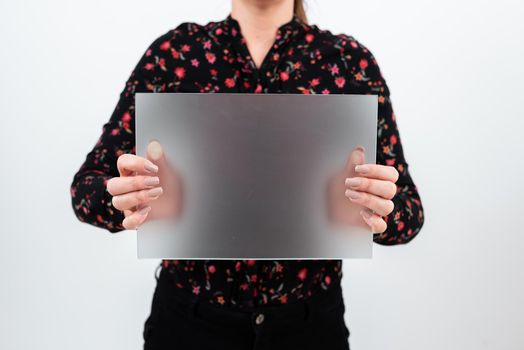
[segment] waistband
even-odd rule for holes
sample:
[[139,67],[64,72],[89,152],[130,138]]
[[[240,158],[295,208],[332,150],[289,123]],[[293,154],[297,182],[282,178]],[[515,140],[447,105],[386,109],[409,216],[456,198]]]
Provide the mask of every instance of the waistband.
[[182,312],[189,317],[207,321],[211,323],[220,324],[221,327],[237,329],[247,328],[254,329],[273,329],[285,327],[289,330],[291,328],[302,328],[313,321],[317,312],[339,309],[343,313],[344,307],[342,288],[340,283],[333,284],[326,290],[320,289],[309,297],[286,304],[272,305],[261,305],[248,309],[214,305],[184,290],[176,288],[169,279],[167,270],[161,269],[157,282],[157,292],[162,301]]

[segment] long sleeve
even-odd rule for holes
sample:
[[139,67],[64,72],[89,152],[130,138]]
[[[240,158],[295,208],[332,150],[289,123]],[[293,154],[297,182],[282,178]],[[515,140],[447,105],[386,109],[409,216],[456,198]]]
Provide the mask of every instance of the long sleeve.
[[70,189],[73,209],[78,219],[83,222],[115,232],[124,230],[122,223],[124,215],[112,205],[112,197],[106,190],[106,184],[109,179],[119,175],[117,167],[117,159],[121,154],[130,153],[135,153],[135,107],[134,93],[139,92],[151,92],[164,91],[169,73],[165,66],[166,56],[170,53],[169,50],[163,50],[174,32],[170,31],[154,41],[141,58],[128,79],[117,104],[109,120],[103,127],[102,133],[92,150],[88,153],[84,162],[74,176]]
[[373,54],[365,47],[359,43],[362,54],[357,65],[357,70],[354,74],[357,80],[364,82],[366,93],[377,95],[379,104],[378,111],[377,152],[377,164],[387,165],[395,167],[399,173],[399,178],[397,182],[397,192],[393,200],[395,209],[385,219],[387,226],[386,232],[374,235],[374,242],[384,245],[392,245],[408,243],[418,234],[424,224],[424,211],[417,188],[409,172],[408,165],[405,158],[394,111],[392,105],[389,89]]

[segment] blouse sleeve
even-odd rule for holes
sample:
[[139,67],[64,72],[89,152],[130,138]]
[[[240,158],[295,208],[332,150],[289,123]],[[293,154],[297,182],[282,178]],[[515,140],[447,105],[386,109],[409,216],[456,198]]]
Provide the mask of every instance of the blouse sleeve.
[[165,66],[165,55],[170,53],[169,49],[172,32],[168,32],[157,39],[150,45],[137,64],[126,83],[118,102],[108,122],[103,126],[102,133],[92,150],[88,153],[84,162],[74,176],[70,189],[73,209],[77,217],[81,221],[107,230],[114,233],[124,230],[122,223],[124,217],[123,213],[112,205],[112,197],[106,190],[107,181],[111,178],[119,175],[117,167],[117,160],[120,155],[127,153],[135,153],[135,102],[134,93],[139,92],[152,92],[165,91],[168,71]]
[[379,104],[378,109],[378,119],[376,163],[395,167],[399,173],[399,178],[397,182],[397,192],[393,199],[394,211],[384,218],[387,223],[387,228],[385,232],[374,235],[374,242],[384,245],[394,245],[408,243],[420,232],[424,222],[424,211],[417,188],[410,174],[407,162],[405,158],[394,111],[392,105],[389,89],[373,54],[362,44],[358,43],[361,53],[356,64],[357,69],[353,76],[365,84],[365,93],[377,95]]

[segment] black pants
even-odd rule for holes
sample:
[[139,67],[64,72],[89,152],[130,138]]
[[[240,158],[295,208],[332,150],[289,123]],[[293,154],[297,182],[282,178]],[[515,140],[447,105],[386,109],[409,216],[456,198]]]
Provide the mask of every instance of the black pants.
[[251,311],[245,311],[223,308],[194,299],[178,290],[168,280],[166,273],[163,269],[159,276],[152,303],[151,312],[145,323],[143,335],[145,350],[176,349],[196,349],[201,350],[214,349],[243,350],[254,349],[258,350],[267,349],[275,350],[286,349],[316,349],[349,350],[348,340],[349,332],[344,321],[345,308],[340,285],[334,286],[327,291],[320,292],[308,300],[277,306],[263,306]]

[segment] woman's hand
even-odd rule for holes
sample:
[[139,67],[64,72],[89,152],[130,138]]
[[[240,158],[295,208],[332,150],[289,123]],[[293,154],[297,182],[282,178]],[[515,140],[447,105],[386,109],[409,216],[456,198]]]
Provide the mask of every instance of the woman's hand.
[[359,212],[365,222],[371,229],[373,233],[381,233],[386,230],[387,225],[383,217],[388,215],[394,210],[394,204],[391,199],[395,196],[397,189],[396,182],[399,176],[398,172],[394,167],[375,164],[364,164],[364,148],[358,147],[350,157],[350,163],[352,167],[350,176],[345,179],[345,184],[347,188],[345,192],[346,197],[354,204],[365,207]]
[[180,187],[173,170],[168,166],[160,143],[153,141],[147,146],[147,158],[142,157],[131,154],[122,154],[117,161],[117,166],[120,176],[110,179],[107,184],[107,191],[113,196],[112,203],[115,208],[123,211],[125,218],[121,224],[127,229],[135,229],[145,222],[146,218],[152,219],[162,217],[173,216],[178,213],[180,208],[179,200]]

